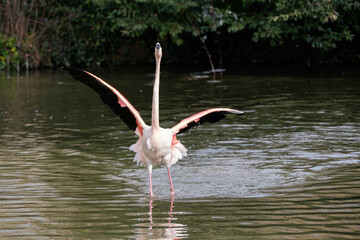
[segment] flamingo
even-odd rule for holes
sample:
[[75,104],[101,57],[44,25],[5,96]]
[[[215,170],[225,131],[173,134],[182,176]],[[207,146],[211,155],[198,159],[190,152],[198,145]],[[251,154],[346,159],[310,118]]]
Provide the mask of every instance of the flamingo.
[[147,167],[149,175],[149,189],[150,197],[153,197],[152,182],[151,174],[154,165],[162,164],[166,166],[170,183],[171,193],[173,196],[175,193],[170,172],[170,167],[178,161],[187,155],[187,150],[176,137],[177,135],[185,132],[191,128],[204,123],[214,123],[226,117],[226,114],[242,115],[243,112],[235,109],[227,108],[214,108],[202,111],[194,115],[184,119],[176,125],[171,128],[162,128],[159,124],[159,94],[160,72],[160,66],[162,55],[162,50],[160,43],[156,43],[155,50],[156,67],[154,84],[153,88],[152,113],[151,126],[147,125],[141,117],[139,113],[125,97],[116,89],[100,78],[89,72],[70,67],[61,67],[60,69],[65,71],[75,79],[91,88],[99,94],[102,101],[110,107],[114,113],[120,117],[127,125],[131,129],[138,135],[138,141],[134,144],[130,146],[130,150],[136,152],[134,161]]

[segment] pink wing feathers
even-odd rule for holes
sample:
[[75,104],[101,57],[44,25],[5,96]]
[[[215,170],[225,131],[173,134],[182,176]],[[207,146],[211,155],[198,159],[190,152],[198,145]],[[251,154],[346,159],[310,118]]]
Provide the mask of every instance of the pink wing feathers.
[[142,130],[146,125],[139,113],[123,95],[113,87],[98,77],[86,71],[68,67],[62,67],[61,70],[65,71],[73,77],[74,79],[83,83],[98,93],[103,102],[109,106],[113,111],[117,115],[126,123],[128,127],[134,131],[138,128],[140,134],[142,135]]
[[209,122],[209,123],[213,123],[217,122],[226,117],[226,114],[231,113],[229,114],[241,115],[244,113],[238,110],[227,108],[212,108],[214,109],[209,109],[198,113],[183,120],[172,128],[171,131],[172,129],[173,134],[179,134],[185,132],[191,128],[197,126],[197,125]]

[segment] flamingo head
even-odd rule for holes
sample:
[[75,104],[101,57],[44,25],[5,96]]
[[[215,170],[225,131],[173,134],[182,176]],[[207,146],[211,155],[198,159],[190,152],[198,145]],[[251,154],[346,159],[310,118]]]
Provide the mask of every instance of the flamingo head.
[[162,49],[160,43],[156,43],[155,50],[155,57],[157,61],[160,60],[161,60],[162,54]]

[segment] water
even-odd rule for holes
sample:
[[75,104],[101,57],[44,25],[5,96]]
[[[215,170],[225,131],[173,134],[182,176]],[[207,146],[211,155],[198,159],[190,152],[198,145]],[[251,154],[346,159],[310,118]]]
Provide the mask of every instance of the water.
[[[169,239],[180,238],[203,239],[357,239],[360,234],[360,71],[354,68],[340,69],[330,67],[294,69],[252,67],[236,72],[228,71],[214,79],[195,70],[164,67],[160,87],[160,117],[162,126],[171,127],[187,116],[210,107],[226,106],[245,111],[244,116],[230,116],[218,123],[201,126],[177,137],[189,149],[188,156],[172,167],[173,182],[176,192],[175,197],[171,198],[166,169],[162,167],[154,168],[153,175],[154,200],[148,199],[148,170],[133,163],[134,153],[127,148],[137,140],[135,136],[90,89],[58,71],[39,71],[17,74],[0,73],[0,239]],[[145,121],[150,122],[153,68],[98,70],[93,71],[120,90],[139,111]]]

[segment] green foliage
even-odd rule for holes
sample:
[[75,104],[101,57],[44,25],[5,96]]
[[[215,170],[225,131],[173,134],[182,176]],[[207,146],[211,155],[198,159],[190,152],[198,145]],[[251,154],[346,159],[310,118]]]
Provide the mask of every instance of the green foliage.
[[237,10],[238,13],[234,13],[234,18],[227,31],[232,33],[241,31],[245,28],[249,29],[254,33],[252,38],[253,42],[266,41],[273,47],[292,41],[298,44],[309,45],[313,48],[325,51],[329,51],[336,48],[338,43],[345,41],[350,41],[359,33],[358,16],[360,8],[360,4],[358,1],[344,0],[315,0],[311,1],[305,0],[294,1],[280,0],[275,1],[253,0],[242,1],[242,5]]
[[16,39],[11,37],[7,37],[6,35],[2,34],[0,34],[0,70],[6,68],[6,67],[11,68],[17,68],[17,67],[19,63],[19,53],[17,48],[16,47]]
[[[300,53],[299,58],[305,60],[315,53],[340,61],[347,56],[352,61],[359,61],[360,50],[356,43],[359,39],[360,29],[359,19],[360,13],[360,2],[356,0],[300,0],[296,1],[280,0],[110,0],[59,1],[50,0],[13,0],[25,6],[35,6],[6,11],[9,7],[0,9],[0,22],[5,24],[0,29],[6,35],[0,35],[0,41],[7,42],[0,47],[1,67],[29,62],[35,67],[40,63],[46,66],[69,65],[97,66],[105,64],[110,65],[153,61],[152,47],[155,41],[160,41],[167,46],[169,57],[173,61],[188,61],[194,57],[199,58],[206,55],[203,48],[213,56],[233,60],[235,56],[252,61],[256,58],[271,58],[274,52],[289,52]],[[10,21],[6,16],[19,10],[12,19],[16,19],[20,16],[25,16],[23,26],[29,26],[21,32],[5,32]],[[2,0],[4,4],[10,2]]]

